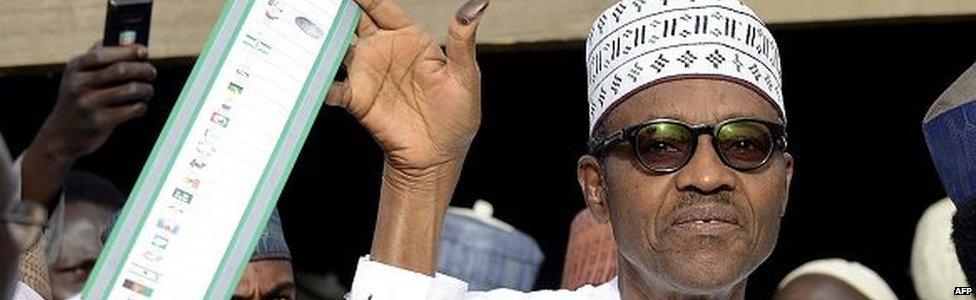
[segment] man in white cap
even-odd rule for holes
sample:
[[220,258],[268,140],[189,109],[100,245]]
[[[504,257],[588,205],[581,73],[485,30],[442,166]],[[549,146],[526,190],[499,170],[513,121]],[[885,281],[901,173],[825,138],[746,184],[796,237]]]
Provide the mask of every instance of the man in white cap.
[[898,300],[896,296],[884,279],[871,269],[859,263],[836,258],[834,259],[823,259],[810,262],[803,265],[791,272],[780,282],[778,290],[773,299],[778,300],[805,300],[812,299],[855,300]]
[[578,177],[587,205],[598,222],[611,224],[619,247],[619,277],[599,287],[587,286],[574,291],[546,291],[527,294],[509,290],[469,293],[464,282],[435,273],[437,242],[447,207],[480,119],[480,80],[474,56],[474,31],[487,0],[471,0],[457,13],[444,54],[392,0],[356,0],[366,11],[358,30],[359,42],[346,61],[350,80],[333,86],[327,102],[345,107],[376,139],[386,155],[376,230],[370,255],[360,260],[350,299],[628,299],[701,298],[744,299],[747,277],[772,253],[785,209],[794,161],[786,151],[785,120],[777,44],[761,20],[748,8],[734,0],[621,1],[607,10],[594,24],[587,44],[591,153],[579,159]]
[[946,299],[960,299],[960,297],[945,291],[952,291],[957,287],[968,287],[967,278],[962,268],[955,244],[952,238],[954,232],[967,230],[953,227],[953,218],[957,213],[957,209],[953,202],[947,198],[939,201],[928,208],[918,222],[912,247],[910,270],[913,283],[919,299],[931,300]]

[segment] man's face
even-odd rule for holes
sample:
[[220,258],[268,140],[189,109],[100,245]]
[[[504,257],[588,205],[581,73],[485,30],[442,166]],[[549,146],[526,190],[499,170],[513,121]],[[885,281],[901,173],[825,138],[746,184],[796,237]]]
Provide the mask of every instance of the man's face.
[[76,294],[80,293],[94,265],[103,246],[101,236],[107,222],[114,212],[111,208],[95,204],[88,200],[74,199],[67,199],[65,207],[64,229],[61,251],[52,269],[51,278],[52,290],[56,299],[65,299]]
[[[792,174],[792,157],[777,151],[767,164],[753,171],[739,172],[723,164],[711,144],[711,135],[698,136],[698,148],[687,165],[674,173],[660,174],[643,170],[627,143],[613,148],[603,160],[587,156],[580,160],[580,179],[587,202],[599,221],[611,221],[623,263],[630,266],[643,282],[691,294],[707,294],[729,289],[741,282],[769,256],[775,244]],[[746,117],[781,123],[776,110],[758,94],[752,90],[736,84],[720,80],[688,79],[660,84],[641,91],[620,104],[604,121],[609,133],[654,119],[665,118],[677,120],[693,125],[702,124],[714,125],[729,119]]]
[[296,295],[296,287],[291,263],[287,260],[275,259],[277,260],[262,260],[249,262],[242,278],[234,292],[232,299],[237,300],[253,299],[254,300],[288,300],[295,299]]

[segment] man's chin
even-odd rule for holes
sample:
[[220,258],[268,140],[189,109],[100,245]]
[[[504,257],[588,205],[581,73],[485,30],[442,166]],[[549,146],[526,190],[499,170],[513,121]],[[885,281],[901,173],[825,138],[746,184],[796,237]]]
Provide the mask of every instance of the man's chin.
[[720,249],[713,247],[695,249],[672,254],[665,266],[666,280],[680,289],[690,293],[706,295],[730,290],[738,284],[745,281],[749,268],[745,264],[746,254],[729,253],[728,248]]

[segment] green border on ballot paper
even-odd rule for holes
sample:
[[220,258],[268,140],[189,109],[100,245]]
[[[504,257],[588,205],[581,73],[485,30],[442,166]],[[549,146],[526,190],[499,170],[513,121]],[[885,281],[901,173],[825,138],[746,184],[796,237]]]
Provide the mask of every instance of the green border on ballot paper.
[[[198,114],[213,83],[256,0],[241,1],[229,0],[225,5],[165,126],[153,149],[127,202],[83,290],[82,299],[107,299],[115,285],[136,239],[144,224],[177,155],[186,141],[193,120]],[[327,37],[269,160],[257,186],[228,246],[205,295],[205,299],[226,299],[236,286],[261,234],[321,106],[353,35],[360,13],[358,6],[351,0],[340,0],[341,3]]]

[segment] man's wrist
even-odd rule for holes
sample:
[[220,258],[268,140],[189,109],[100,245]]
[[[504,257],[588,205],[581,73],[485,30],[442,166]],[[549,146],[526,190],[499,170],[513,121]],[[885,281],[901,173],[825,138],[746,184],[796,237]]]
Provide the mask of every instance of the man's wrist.
[[452,194],[464,163],[464,157],[447,160],[441,163],[428,167],[420,169],[400,169],[394,166],[388,161],[384,162],[383,179],[383,190],[410,198],[416,196],[421,198],[413,200],[436,200],[430,196],[440,196]]
[[71,148],[68,143],[63,141],[63,139],[48,133],[52,130],[43,127],[29,146],[25,153],[29,153],[33,155],[38,159],[43,159],[45,162],[60,165],[71,165],[79,157]]
[[66,173],[72,168],[77,158],[60,143],[58,138],[51,138],[44,134],[39,134],[23,154],[20,170],[21,178],[21,189],[19,198],[36,202],[41,204],[50,211],[54,211],[54,206],[58,204],[57,197],[62,187],[62,182]]
[[376,225],[371,253],[373,259],[377,262],[428,275],[435,275],[437,247],[445,213],[457,183],[463,163],[463,159],[449,161],[426,170],[412,170],[406,172],[393,168],[389,163],[385,165]]

